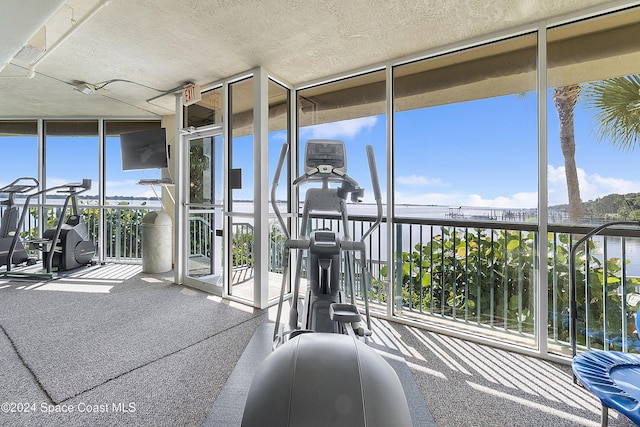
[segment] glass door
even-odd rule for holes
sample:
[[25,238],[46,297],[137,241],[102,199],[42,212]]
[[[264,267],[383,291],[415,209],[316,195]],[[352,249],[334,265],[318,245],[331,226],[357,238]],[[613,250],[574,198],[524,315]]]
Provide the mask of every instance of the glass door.
[[187,139],[188,155],[188,190],[186,199],[188,228],[186,231],[189,235],[187,247],[188,251],[185,284],[216,294],[222,295],[224,274],[223,213],[223,192],[223,138],[221,133],[208,136],[198,136]]

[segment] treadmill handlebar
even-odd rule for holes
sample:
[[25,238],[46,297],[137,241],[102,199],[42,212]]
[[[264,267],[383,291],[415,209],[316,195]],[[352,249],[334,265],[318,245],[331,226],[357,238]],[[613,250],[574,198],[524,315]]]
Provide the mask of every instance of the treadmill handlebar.
[[364,195],[364,189],[360,187],[358,183],[353,178],[330,165],[321,165],[310,170],[294,180],[292,185],[296,186],[300,186],[309,182],[327,182],[341,183],[338,193],[341,198],[346,200],[350,192],[351,194],[351,201],[357,203],[362,202]]
[[280,182],[280,177],[283,165],[286,158],[286,155],[288,151],[288,146],[285,142],[281,148],[279,159],[277,166],[272,183],[273,183],[273,187],[277,187],[279,180]]

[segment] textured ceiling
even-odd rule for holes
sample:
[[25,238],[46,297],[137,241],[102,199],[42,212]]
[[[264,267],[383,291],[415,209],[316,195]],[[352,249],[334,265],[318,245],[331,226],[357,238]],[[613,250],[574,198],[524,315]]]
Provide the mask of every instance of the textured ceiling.
[[[299,84],[434,48],[504,31],[540,20],[586,10],[591,7],[604,8],[610,1],[596,0],[335,0],[311,1],[287,0],[110,0],[67,0],[62,7],[45,9],[50,0],[0,0],[0,10],[12,12],[0,19],[0,45],[7,45],[10,36],[22,36],[24,45],[30,36],[6,29],[16,27],[37,29],[41,25],[42,15],[19,13],[10,4],[41,4],[50,17],[46,24],[47,51],[34,68],[35,77],[6,77],[28,75],[28,64],[13,61],[0,72],[0,118],[55,117],[149,117],[172,114],[174,110],[173,96],[157,96],[188,81],[205,85],[261,65],[287,83]],[[75,84],[85,82],[98,85],[116,79],[89,96],[74,90]],[[8,19],[13,22],[13,27],[4,25]],[[73,21],[76,28],[69,33]],[[66,34],[64,41],[56,43]]]
[[[0,72],[9,62],[23,47],[26,41],[32,38],[38,31],[41,26],[45,24],[54,13],[64,4],[64,0],[37,0],[28,2],[4,1],[1,3],[2,7],[2,15],[0,15],[0,54]],[[20,17],[20,19],[15,19],[15,17]]]

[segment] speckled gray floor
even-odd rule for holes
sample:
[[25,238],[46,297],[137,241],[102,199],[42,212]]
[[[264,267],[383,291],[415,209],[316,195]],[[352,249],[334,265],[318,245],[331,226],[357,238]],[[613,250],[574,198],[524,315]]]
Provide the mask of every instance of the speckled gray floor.
[[[241,310],[212,299],[206,294],[172,284],[172,274],[160,275],[141,274],[138,267],[126,281],[105,269],[103,278],[68,279],[44,284],[21,282],[0,283],[0,404],[0,425],[23,426],[96,426],[113,425],[196,426],[202,423],[257,327],[267,319],[264,313]],[[108,288],[109,293],[93,293],[90,286],[101,292]],[[54,282],[59,290],[51,290]]]
[[[546,361],[398,324],[376,320],[376,326],[392,338],[402,353],[436,422],[439,427],[478,426],[523,426],[557,427],[566,426],[600,426],[600,403],[591,393],[573,383],[570,366]],[[610,409],[609,414],[609,427],[634,426],[630,420]]]
[[[264,312],[243,308],[215,299],[204,293],[172,284],[172,274],[141,274],[139,266],[105,266],[81,276],[48,283],[0,281],[0,426],[185,426],[216,425],[210,413],[227,413],[230,405],[222,390],[235,384],[227,381],[243,355],[250,359],[254,350],[244,350],[268,317]],[[471,426],[599,426],[600,403],[588,392],[572,383],[570,367],[496,349],[385,321],[374,320],[374,345],[386,347],[393,360],[403,364],[406,382],[413,387],[413,396],[423,400],[438,427]],[[629,427],[634,423],[611,410],[608,424],[612,427]],[[236,414],[242,405],[235,401]]]

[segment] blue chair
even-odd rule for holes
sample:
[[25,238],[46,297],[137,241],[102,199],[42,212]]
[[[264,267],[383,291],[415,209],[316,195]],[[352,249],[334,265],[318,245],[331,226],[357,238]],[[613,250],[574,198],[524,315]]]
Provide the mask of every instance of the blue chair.
[[[575,254],[579,245],[600,231],[612,225],[619,224],[638,225],[638,222],[627,222],[619,221],[598,227],[578,241],[571,249],[570,264],[571,285],[570,290],[571,305],[570,310],[570,332],[573,355],[572,368],[574,375],[574,380],[591,392],[600,400],[602,406],[601,419],[601,426],[606,427],[608,423],[608,409],[611,408],[626,416],[640,426],[640,354],[632,354],[624,352],[595,350],[589,351],[576,355],[577,304],[575,294]],[[636,315],[636,332],[640,335],[640,315]]]
[[[600,401],[602,406],[601,425],[606,427],[608,422],[608,408],[611,408],[626,416],[640,426],[640,354],[633,354],[615,351],[592,350],[577,355],[572,362],[572,370],[580,384],[595,395]],[[636,331],[640,330],[640,316],[636,316]]]

